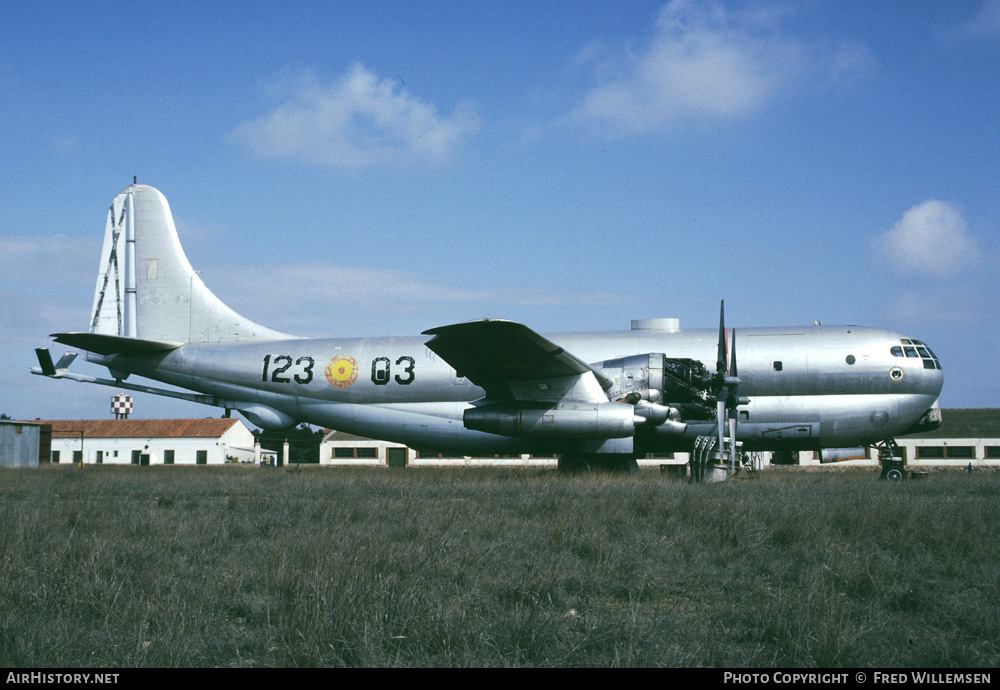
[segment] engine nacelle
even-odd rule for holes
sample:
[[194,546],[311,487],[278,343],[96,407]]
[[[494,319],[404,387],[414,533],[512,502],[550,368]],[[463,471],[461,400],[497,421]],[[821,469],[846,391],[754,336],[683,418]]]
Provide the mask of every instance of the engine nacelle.
[[470,408],[464,412],[464,426],[469,429],[508,436],[535,438],[558,438],[591,439],[624,438],[634,436],[636,419],[633,406],[626,403],[613,402],[603,403],[573,403],[554,405],[546,403],[505,402]]
[[267,431],[279,431],[289,429],[296,425],[297,420],[283,412],[268,406],[256,404],[257,405],[243,405],[235,408],[253,424]]
[[[690,359],[670,358],[661,353],[648,353],[604,361],[597,365],[603,375],[613,382],[607,393],[610,399],[635,404],[641,401],[652,402],[669,408],[680,415],[671,414],[669,419],[676,420],[678,416],[687,419],[711,419],[714,415],[714,402],[711,392],[715,383],[702,362]],[[648,412],[636,412],[647,419],[652,418]]]

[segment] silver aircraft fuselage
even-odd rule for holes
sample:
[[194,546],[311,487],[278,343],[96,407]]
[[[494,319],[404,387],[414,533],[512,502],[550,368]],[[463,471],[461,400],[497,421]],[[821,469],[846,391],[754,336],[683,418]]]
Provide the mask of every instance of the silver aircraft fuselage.
[[[259,427],[276,430],[306,422],[363,436],[400,442],[417,449],[446,451],[463,455],[513,454],[560,455],[568,467],[595,457],[599,463],[626,466],[645,454],[708,448],[706,437],[722,438],[727,414],[746,449],[812,449],[867,446],[941,423],[937,400],[944,382],[939,361],[925,345],[899,333],[862,327],[751,328],[726,331],[722,305],[719,329],[680,330],[675,319],[637,320],[629,332],[540,334],[516,322],[490,319],[435,327],[414,338],[305,339],[268,328],[237,313],[213,294],[184,254],[166,197],[152,186],[132,184],[115,197],[108,211],[88,331],[52,334],[56,342],[87,352],[86,359],[109,368],[112,380],[69,372],[75,353],[70,351],[54,362],[47,348],[38,348],[35,374],[164,395],[238,411]],[[126,381],[133,374],[194,391],[183,393]]]
[[[513,437],[467,429],[462,414],[485,394],[427,347],[429,336],[343,339],[295,339],[237,343],[187,344],[164,354],[88,356],[89,360],[108,366],[116,375],[135,374],[212,396],[216,405],[239,409],[258,425],[276,428],[300,421],[425,449],[452,450],[467,453],[559,453],[565,444],[557,440]],[[924,344],[888,330],[850,326],[816,326],[795,328],[739,328],[739,393],[751,400],[738,408],[738,437],[748,449],[810,449],[863,446],[932,425],[944,377],[938,360]],[[546,334],[546,338],[598,369],[607,360],[654,352],[701,361],[712,372],[719,335],[714,329]],[[717,423],[712,419],[689,422],[682,436],[636,433],[637,450],[664,452],[688,449],[696,436],[713,434]]]

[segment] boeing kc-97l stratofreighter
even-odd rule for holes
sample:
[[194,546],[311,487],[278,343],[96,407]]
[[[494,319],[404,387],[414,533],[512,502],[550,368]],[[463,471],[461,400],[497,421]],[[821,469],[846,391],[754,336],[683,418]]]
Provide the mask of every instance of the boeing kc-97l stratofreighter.
[[[174,397],[237,411],[257,426],[274,431],[304,422],[423,449],[463,455],[524,454],[560,456],[560,467],[636,467],[636,459],[651,453],[706,450],[722,437],[725,417],[739,423],[729,432],[748,450],[789,450],[872,445],[941,424],[938,399],[944,380],[939,360],[923,342],[883,329],[852,326],[739,329],[738,358],[735,332],[727,329],[680,329],[675,319],[633,320],[631,331],[541,334],[517,322],[490,319],[437,327],[413,337],[307,339],[266,328],[230,309],[207,288],[182,251],[166,197],[153,187],[133,183],[115,198],[110,208],[88,332],[54,333],[54,341],[86,351],[86,360],[109,368],[111,380],[68,372],[75,355],[69,352],[55,364],[45,347],[37,350],[39,365],[33,373]],[[126,382],[132,374],[193,391],[189,393]]]

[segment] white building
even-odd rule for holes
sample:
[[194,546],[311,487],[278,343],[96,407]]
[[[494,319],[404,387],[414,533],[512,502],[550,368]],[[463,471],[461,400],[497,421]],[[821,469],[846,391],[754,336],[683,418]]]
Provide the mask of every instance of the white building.
[[486,466],[554,467],[557,463],[555,456],[537,457],[527,455],[478,457],[451,455],[414,450],[402,444],[371,439],[336,431],[329,431],[320,445],[320,465],[375,466],[404,467],[409,466]]
[[[943,423],[937,430],[896,439],[907,465],[913,469],[936,467],[966,468],[970,462],[975,467],[1000,467],[1000,409],[947,409],[942,411]],[[369,439],[331,430],[325,437],[320,450],[320,463],[324,465],[391,466],[504,466],[555,467],[558,461],[551,456],[537,457],[528,455],[479,457],[442,455],[416,451],[401,444]],[[821,454],[814,451],[785,452],[780,464],[879,467],[878,452],[872,449],[849,449],[826,450]],[[654,468],[666,465],[685,470],[691,454],[684,452],[666,454],[653,454],[638,460],[639,467]],[[777,453],[761,452],[752,455],[756,468],[778,463]]]
[[240,419],[176,419],[58,420],[36,422],[45,425],[51,425],[51,462],[56,463],[78,463],[82,460],[86,464],[186,465],[219,464],[227,462],[253,462],[255,457],[255,438]]
[[[1000,408],[953,408],[942,410],[942,425],[936,430],[896,438],[900,454],[910,469],[967,468],[970,463],[974,468],[1000,467]],[[824,450],[822,454],[812,451],[802,451],[789,454],[790,460],[780,464],[815,465],[835,464],[841,466],[879,467],[878,451],[871,448],[850,449]],[[765,453],[765,462],[771,462],[773,454]]]
[[947,409],[942,411],[942,426],[936,430],[897,439],[909,466],[915,468],[926,466],[941,466],[962,467],[971,464],[975,467],[1000,467],[1000,409],[990,408],[975,409]]

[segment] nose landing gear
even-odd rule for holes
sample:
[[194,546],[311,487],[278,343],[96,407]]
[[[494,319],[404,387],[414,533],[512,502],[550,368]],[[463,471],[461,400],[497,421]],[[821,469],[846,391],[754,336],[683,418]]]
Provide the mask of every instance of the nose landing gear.
[[902,454],[898,445],[893,438],[889,438],[875,446],[878,450],[879,463],[881,470],[879,479],[884,481],[897,482],[901,481],[907,478],[908,474]]

